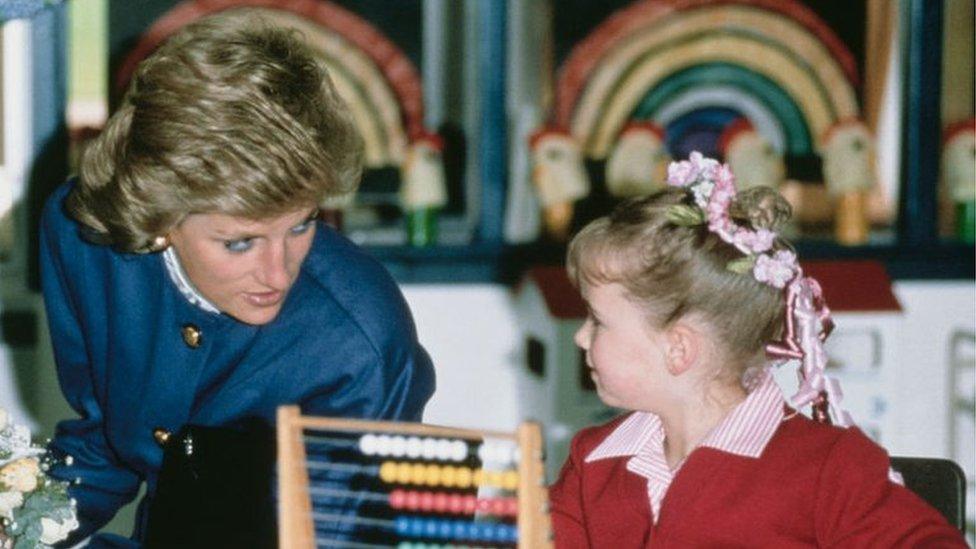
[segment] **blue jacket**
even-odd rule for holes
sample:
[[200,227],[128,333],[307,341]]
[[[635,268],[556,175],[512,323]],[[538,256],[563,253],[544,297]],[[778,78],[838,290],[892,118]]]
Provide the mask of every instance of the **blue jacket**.
[[[59,379],[63,394],[81,417],[59,423],[51,447],[72,456],[74,464],[53,469],[52,475],[81,481],[70,490],[77,500],[81,527],[71,538],[77,541],[93,533],[135,496],[143,480],[151,498],[163,454],[152,433],[157,427],[176,432],[186,423],[212,426],[229,424],[246,417],[260,417],[273,425],[277,406],[297,402],[306,414],[417,421],[435,386],[431,360],[418,342],[410,312],[395,283],[381,265],[329,227],[319,223],[311,250],[277,318],[266,326],[249,326],[222,314],[211,314],[187,302],[167,275],[161,254],[124,254],[82,241],[77,223],[66,217],[62,203],[73,183],[64,184],[50,197],[43,214],[41,232],[41,279]],[[196,349],[186,344],[180,330],[192,323],[203,335]],[[92,546],[124,545],[127,539],[95,535]]]

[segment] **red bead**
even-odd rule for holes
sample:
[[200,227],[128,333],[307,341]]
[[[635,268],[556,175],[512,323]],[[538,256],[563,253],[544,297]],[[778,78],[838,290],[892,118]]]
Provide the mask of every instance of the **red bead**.
[[464,499],[461,495],[455,493],[448,496],[448,508],[450,512],[457,514],[461,513],[465,510]]
[[463,510],[465,514],[474,514],[477,508],[477,501],[476,496],[468,495],[463,497]]
[[425,491],[421,492],[419,502],[419,507],[421,511],[431,511],[433,508],[433,493]]
[[515,498],[508,498],[506,508],[506,514],[513,516],[518,516],[518,500]]
[[480,513],[490,513],[491,509],[491,504],[490,500],[486,498],[487,499],[481,499],[477,500],[477,511]]
[[392,508],[397,509],[404,507],[405,495],[403,490],[397,489],[390,492],[389,497],[389,503]]
[[433,503],[433,509],[438,512],[444,512],[448,510],[448,497],[446,493],[442,492],[437,492],[439,493],[434,494]]
[[405,505],[403,506],[410,510],[417,510],[419,505],[419,492],[410,490],[406,492]]

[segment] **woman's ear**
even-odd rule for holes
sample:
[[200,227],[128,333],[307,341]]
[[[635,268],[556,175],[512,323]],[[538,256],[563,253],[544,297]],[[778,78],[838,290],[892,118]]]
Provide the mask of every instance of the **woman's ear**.
[[667,343],[666,358],[668,371],[675,376],[685,373],[698,361],[701,341],[701,334],[695,327],[680,321],[668,328],[666,337]]

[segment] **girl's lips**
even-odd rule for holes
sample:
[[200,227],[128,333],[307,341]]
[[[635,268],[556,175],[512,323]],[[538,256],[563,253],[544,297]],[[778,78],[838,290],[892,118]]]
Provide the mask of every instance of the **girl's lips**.
[[243,295],[246,301],[255,306],[262,307],[268,307],[277,305],[281,300],[284,294],[284,291],[271,291],[269,292],[245,292]]

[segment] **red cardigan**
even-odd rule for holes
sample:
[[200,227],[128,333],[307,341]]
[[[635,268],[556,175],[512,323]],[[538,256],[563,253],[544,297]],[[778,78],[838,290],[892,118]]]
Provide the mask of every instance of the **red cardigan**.
[[906,489],[887,480],[889,461],[886,452],[855,428],[843,429],[815,423],[801,415],[783,422],[758,459],[739,456],[704,447],[697,448],[687,458],[666,493],[657,523],[653,525],[645,479],[626,470],[627,457],[602,459],[585,464],[585,457],[621,423],[622,417],[601,426],[583,430],[573,439],[570,456],[550,493],[556,548],[718,547],[737,546],[768,547],[967,547],[963,537],[935,510]]

